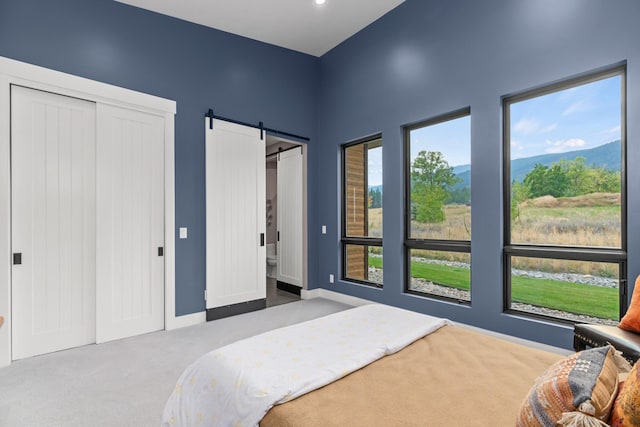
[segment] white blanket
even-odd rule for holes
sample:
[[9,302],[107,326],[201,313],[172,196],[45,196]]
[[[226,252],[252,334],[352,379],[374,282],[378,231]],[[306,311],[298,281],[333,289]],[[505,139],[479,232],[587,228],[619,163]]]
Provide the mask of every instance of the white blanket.
[[227,345],[203,356],[184,371],[166,404],[162,423],[162,427],[213,426],[249,427],[257,425],[271,407],[288,401],[328,384],[385,356],[399,351],[416,340],[452,322],[384,305],[370,304],[272,331]]

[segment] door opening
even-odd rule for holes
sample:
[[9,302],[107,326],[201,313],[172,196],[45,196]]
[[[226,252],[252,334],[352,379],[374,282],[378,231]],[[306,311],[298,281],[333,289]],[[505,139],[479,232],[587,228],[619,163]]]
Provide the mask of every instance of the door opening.
[[273,306],[299,300],[301,292],[306,284],[306,168],[305,145],[299,143],[268,135],[266,154],[266,204],[265,211],[267,267],[267,306]]

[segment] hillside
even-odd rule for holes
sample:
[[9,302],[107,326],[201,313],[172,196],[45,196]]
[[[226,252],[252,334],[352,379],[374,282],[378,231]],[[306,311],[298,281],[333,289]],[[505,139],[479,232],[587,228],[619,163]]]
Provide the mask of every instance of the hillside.
[[[585,157],[587,165],[595,165],[609,170],[620,171],[621,156],[620,139],[591,149],[578,150],[561,153],[546,154],[512,160],[511,171],[512,180],[521,181],[533,168],[537,164],[548,166],[561,160],[571,160],[577,157]],[[470,164],[454,166],[453,171],[462,181],[455,186],[455,188],[461,188],[468,187],[470,183]]]

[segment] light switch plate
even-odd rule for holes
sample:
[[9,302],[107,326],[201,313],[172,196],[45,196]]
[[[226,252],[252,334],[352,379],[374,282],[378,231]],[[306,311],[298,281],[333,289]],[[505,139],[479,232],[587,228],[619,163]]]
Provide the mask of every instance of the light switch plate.
[[322,225],[322,234],[326,234],[327,233],[327,229],[326,225]]
[[188,233],[187,227],[180,227],[179,230],[179,238],[182,239],[187,239]]

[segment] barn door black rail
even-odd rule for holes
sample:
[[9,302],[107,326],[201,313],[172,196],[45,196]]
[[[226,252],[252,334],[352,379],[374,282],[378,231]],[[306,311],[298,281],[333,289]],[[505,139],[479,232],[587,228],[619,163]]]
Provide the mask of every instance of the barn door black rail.
[[252,124],[216,115],[214,114],[213,109],[209,109],[205,117],[209,118],[209,123],[210,129],[213,129],[213,119],[216,119],[249,127],[260,129],[261,133],[261,140],[264,136],[263,134],[265,131],[274,134],[294,138],[300,140],[308,141],[311,140],[307,137],[294,134],[265,127],[264,126],[262,121],[257,125]]

